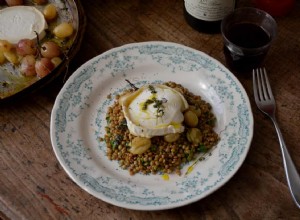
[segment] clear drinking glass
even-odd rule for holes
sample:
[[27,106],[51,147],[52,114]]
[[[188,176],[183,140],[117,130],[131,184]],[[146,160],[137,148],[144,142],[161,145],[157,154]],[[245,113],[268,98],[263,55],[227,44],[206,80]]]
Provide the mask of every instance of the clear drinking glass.
[[244,7],[246,8],[238,8],[223,19],[221,25],[221,31],[224,43],[224,52],[227,63],[230,69],[240,72],[246,72],[261,65],[277,33],[277,25],[273,17],[264,11],[256,8]]

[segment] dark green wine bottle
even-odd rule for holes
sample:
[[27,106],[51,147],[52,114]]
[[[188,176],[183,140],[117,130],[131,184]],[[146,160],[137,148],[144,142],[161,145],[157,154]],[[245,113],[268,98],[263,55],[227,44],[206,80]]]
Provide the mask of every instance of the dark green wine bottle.
[[220,26],[221,22],[224,17],[235,9],[236,5],[236,0],[184,0],[184,15],[186,20],[189,25],[198,31],[202,32],[211,33],[220,33]]

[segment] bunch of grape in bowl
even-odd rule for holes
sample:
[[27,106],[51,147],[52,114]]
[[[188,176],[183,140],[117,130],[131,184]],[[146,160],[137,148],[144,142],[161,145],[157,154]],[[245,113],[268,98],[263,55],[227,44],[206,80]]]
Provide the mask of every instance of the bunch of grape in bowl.
[[76,10],[74,11],[77,5],[75,1],[55,0],[33,0],[29,1],[17,0],[0,0],[0,94],[0,101],[4,98],[20,91],[33,84],[53,72],[63,62],[68,59],[69,53],[78,34],[79,24],[79,16]]

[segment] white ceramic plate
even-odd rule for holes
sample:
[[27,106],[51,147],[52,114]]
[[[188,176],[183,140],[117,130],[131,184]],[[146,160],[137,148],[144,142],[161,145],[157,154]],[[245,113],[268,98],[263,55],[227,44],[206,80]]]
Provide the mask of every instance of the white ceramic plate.
[[[178,44],[163,42],[147,42],[126,45],[106,52],[90,60],[77,70],[68,80],[57,97],[51,116],[51,140],[56,155],[62,166],[75,183],[94,196],[109,203],[122,207],[139,210],[162,210],[182,206],[200,200],[224,185],[237,171],[242,164],[249,149],[253,134],[253,118],[247,94],[237,79],[220,63],[202,52]],[[199,162],[189,174],[184,175],[191,164],[185,166],[182,171],[183,175],[170,175],[169,180],[165,180],[161,175],[147,175],[137,174],[131,177],[127,170],[122,170],[116,161],[110,161],[106,156],[106,147],[104,142],[100,142],[99,138],[104,136],[105,120],[107,108],[113,103],[115,95],[130,87],[125,79],[129,80],[138,87],[146,83],[173,81],[181,84],[195,94],[200,95],[212,105],[213,111],[217,118],[216,132],[220,134],[221,140],[206,160]],[[106,97],[112,93],[112,100]]]

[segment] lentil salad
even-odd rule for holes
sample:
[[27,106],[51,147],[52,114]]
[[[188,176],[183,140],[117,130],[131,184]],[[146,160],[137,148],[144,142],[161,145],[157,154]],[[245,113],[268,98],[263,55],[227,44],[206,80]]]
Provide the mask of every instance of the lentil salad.
[[132,143],[138,138],[129,132],[126,120],[119,102],[121,96],[134,91],[134,89],[127,90],[117,96],[113,104],[109,108],[106,116],[107,124],[105,128],[106,135],[100,140],[105,141],[107,149],[107,157],[111,160],[117,160],[121,168],[129,171],[130,175],[137,173],[147,174],[166,173],[172,173],[181,174],[181,168],[187,163],[196,159],[199,154],[210,152],[211,148],[216,145],[219,140],[219,136],[214,130],[216,119],[212,111],[211,105],[205,101],[199,96],[195,95],[181,85],[173,82],[167,82],[163,84],[176,90],[184,96],[189,105],[189,109],[184,112],[184,124],[186,128],[184,132],[173,135],[157,136],[151,138],[149,146],[145,152],[135,154],[132,150]]

